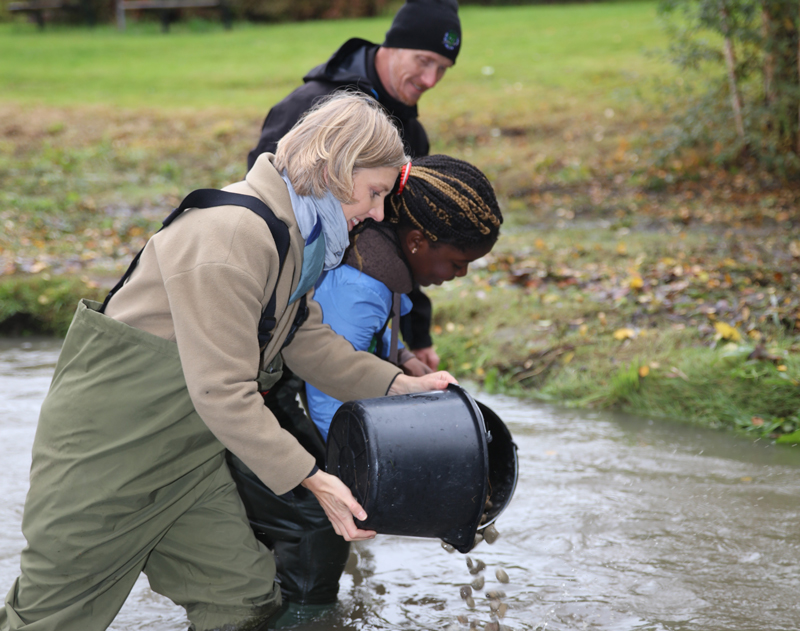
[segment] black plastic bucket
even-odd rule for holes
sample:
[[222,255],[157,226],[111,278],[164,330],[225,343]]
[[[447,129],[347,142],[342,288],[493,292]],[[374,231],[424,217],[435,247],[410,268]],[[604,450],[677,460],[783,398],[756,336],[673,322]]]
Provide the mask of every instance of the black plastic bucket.
[[516,446],[503,422],[486,406],[477,402],[462,388],[449,385],[448,390],[347,402],[341,406],[332,419],[327,446],[327,470],[345,483],[368,514],[367,520],[358,523],[360,527],[385,534],[439,538],[463,553],[473,548],[476,531],[492,523],[508,504],[516,486],[518,470]]

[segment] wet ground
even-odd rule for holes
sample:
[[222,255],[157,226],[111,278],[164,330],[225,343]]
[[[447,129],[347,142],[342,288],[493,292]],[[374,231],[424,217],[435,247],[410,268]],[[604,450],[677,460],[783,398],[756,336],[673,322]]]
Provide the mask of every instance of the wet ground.
[[[516,495],[497,523],[502,537],[492,545],[482,543],[469,556],[486,562],[485,587],[475,594],[475,609],[469,609],[459,595],[459,587],[472,581],[462,554],[445,552],[437,541],[383,536],[357,546],[341,585],[339,606],[318,619],[295,626],[306,631],[342,629],[365,631],[469,629],[456,618],[463,615],[480,630],[493,619],[485,593],[502,588],[509,610],[500,622],[509,630],[698,631],[797,630],[800,623],[800,447],[781,447],[679,424],[532,405],[501,397],[477,396],[505,420],[519,446],[521,473]],[[20,524],[37,415],[58,354],[56,341],[0,341],[0,458],[4,471],[0,482],[0,592],[5,593],[17,575],[22,539]],[[110,629],[178,631],[187,628],[183,610],[151,591],[142,577]],[[510,582],[501,586],[494,577],[498,567],[508,572]]]

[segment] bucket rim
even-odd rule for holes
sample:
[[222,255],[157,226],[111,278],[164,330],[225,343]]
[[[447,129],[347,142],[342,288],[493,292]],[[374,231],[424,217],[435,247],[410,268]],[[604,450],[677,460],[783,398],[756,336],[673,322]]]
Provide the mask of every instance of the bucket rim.
[[519,469],[518,446],[514,440],[512,435],[506,424],[496,412],[482,401],[476,400],[476,405],[481,411],[485,426],[487,432],[492,432],[492,438],[497,439],[496,433],[489,429],[489,424],[487,420],[487,416],[492,415],[495,424],[501,429],[505,439],[511,448],[511,453],[513,456],[513,483],[510,488],[507,498],[501,507],[491,518],[477,528],[478,532],[482,531],[490,525],[496,522],[500,516],[507,508],[513,498],[515,492],[519,481]]

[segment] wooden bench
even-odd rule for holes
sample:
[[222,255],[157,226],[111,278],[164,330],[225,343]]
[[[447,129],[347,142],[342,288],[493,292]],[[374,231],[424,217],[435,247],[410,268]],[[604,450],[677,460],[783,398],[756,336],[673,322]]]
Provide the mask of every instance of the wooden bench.
[[160,12],[163,32],[168,32],[170,24],[175,13],[183,9],[198,8],[211,8],[219,10],[225,28],[230,30],[232,23],[232,14],[228,0],[117,0],[116,7],[117,25],[120,30],[125,30],[125,11],[132,11],[155,10]]
[[21,2],[13,2],[8,5],[9,12],[14,13],[29,14],[35,21],[40,29],[44,28],[46,20],[54,13],[60,11],[69,12],[82,15],[85,22],[94,25],[96,17],[90,3],[83,0],[29,0]]

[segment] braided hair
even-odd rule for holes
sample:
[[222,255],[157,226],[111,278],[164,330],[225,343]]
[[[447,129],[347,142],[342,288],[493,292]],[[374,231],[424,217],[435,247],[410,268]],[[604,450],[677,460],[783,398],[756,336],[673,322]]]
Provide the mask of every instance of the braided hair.
[[402,178],[402,171],[394,192],[385,199],[385,220],[400,229],[419,229],[432,244],[449,244],[462,251],[494,243],[497,239],[503,219],[491,184],[480,170],[468,163],[445,155],[434,155],[416,159],[411,166],[407,180],[400,193],[396,193]]

